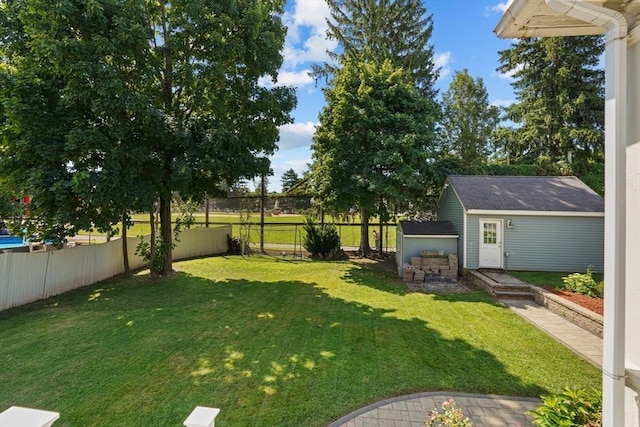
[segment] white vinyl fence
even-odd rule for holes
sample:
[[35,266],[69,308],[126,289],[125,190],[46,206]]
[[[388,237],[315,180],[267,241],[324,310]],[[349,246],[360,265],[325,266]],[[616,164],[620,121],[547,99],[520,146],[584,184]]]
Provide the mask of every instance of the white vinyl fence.
[[[96,245],[85,245],[46,252],[30,253],[12,252],[0,253],[0,311],[50,297],[115,276],[124,272],[122,241],[118,240]],[[227,235],[231,236],[231,225],[212,228],[196,228],[182,231],[173,253],[174,260],[226,253],[228,249]],[[137,237],[127,239],[130,269],[135,270],[146,266],[145,262],[135,254],[135,248],[141,240]]]

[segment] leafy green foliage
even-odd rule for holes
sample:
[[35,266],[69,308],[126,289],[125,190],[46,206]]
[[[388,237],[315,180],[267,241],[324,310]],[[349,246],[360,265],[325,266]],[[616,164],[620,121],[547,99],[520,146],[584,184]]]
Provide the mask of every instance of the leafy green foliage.
[[434,409],[428,413],[428,417],[424,424],[425,427],[472,427],[473,425],[467,416],[465,417],[461,409],[456,407],[456,402],[452,399],[444,402],[443,403],[440,410]]
[[[60,241],[84,229],[109,230],[127,210],[143,211],[160,199],[161,238],[171,247],[171,196],[176,191],[185,199],[197,200],[217,191],[223,181],[234,182],[242,177],[249,178],[268,172],[268,155],[275,151],[279,126],[291,121],[289,114],[296,101],[293,87],[266,87],[258,82],[264,75],[274,79],[282,61],[281,49],[286,31],[280,17],[285,1],[202,2],[194,0],[176,1],[56,1],[4,2],[0,11],[0,88],[1,120],[0,174],[29,187],[24,190],[33,196],[31,227],[39,230],[44,237]],[[171,273],[171,250],[166,255],[161,273]]]
[[596,159],[602,156],[604,140],[604,71],[598,67],[604,48],[603,37],[582,36],[578,37],[525,38],[515,41],[510,48],[500,53],[500,72],[513,75],[513,85],[519,101],[506,108],[506,118],[517,125],[511,128],[503,128],[498,137],[502,142],[503,151],[502,156],[509,158],[511,162],[531,163],[540,156],[547,156],[551,162],[566,161],[570,152],[575,159]]
[[150,266],[151,271],[155,273],[161,272],[163,267],[164,261],[167,255],[174,249],[176,244],[178,241],[177,237],[170,241],[166,241],[158,234],[155,238],[155,243],[154,245],[140,237],[140,241],[136,247],[135,254],[143,258],[144,261],[153,263]]
[[586,273],[574,273],[563,277],[564,288],[574,292],[592,297],[602,297],[604,286],[602,282],[597,282],[593,277],[592,267],[590,264],[587,268]]
[[600,391],[595,389],[590,390],[565,388],[562,392],[552,395],[542,396],[543,404],[534,410],[527,413],[533,417],[533,423],[540,427],[573,427],[577,426],[586,427],[596,427],[601,426],[602,420],[602,396]]
[[306,218],[304,225],[305,235],[303,238],[303,247],[310,253],[313,258],[330,259],[338,259],[342,257],[340,239],[336,227],[332,224],[328,224],[316,225],[311,218]]
[[429,159],[433,150],[435,121],[438,114],[432,103],[418,92],[407,74],[389,61],[361,63],[348,62],[338,71],[330,87],[324,90],[327,103],[320,115],[320,124],[313,138],[313,153],[312,178],[315,190],[324,206],[339,212],[347,212],[355,208],[360,210],[363,225],[360,249],[362,253],[368,253],[369,249],[366,225],[370,214],[376,215],[383,221],[388,220],[398,205],[402,205],[403,209],[416,208],[421,205],[430,186]]
[[293,187],[300,182],[300,178],[293,168],[291,168],[284,173],[281,178],[282,188],[282,193],[286,193]]
[[427,11],[420,0],[327,0],[331,13],[332,19],[328,21],[328,37],[336,40],[340,48],[340,52],[330,52],[329,55],[338,66],[326,63],[312,67],[316,77],[332,75],[349,61],[366,62],[373,60],[381,63],[389,59],[393,65],[408,72],[417,89],[427,98],[434,100],[437,93],[433,86],[438,77],[438,70],[435,65],[433,46],[429,44],[433,29],[432,15],[427,16]]
[[460,159],[464,165],[470,165],[483,164],[487,162],[487,158],[491,151],[491,139],[499,120],[499,111],[497,107],[490,105],[488,98],[488,93],[481,78],[474,79],[469,75],[467,69],[455,74],[449,87],[443,95],[442,136],[442,148]]

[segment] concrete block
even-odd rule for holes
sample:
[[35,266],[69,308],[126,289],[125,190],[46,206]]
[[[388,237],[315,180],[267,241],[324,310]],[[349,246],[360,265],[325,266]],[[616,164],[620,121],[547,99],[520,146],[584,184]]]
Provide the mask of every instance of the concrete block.
[[216,408],[196,406],[196,407],[184,422],[184,426],[189,427],[214,427],[215,423],[215,419],[219,413],[221,409]]
[[33,427],[49,427],[60,417],[60,413],[36,409],[12,406],[0,414],[0,426],[5,427],[22,427],[26,426]]

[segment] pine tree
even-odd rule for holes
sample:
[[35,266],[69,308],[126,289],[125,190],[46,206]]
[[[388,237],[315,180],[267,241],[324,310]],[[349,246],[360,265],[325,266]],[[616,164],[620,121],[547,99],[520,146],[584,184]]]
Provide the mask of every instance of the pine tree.
[[438,71],[435,66],[433,46],[429,44],[433,29],[432,16],[428,15],[420,0],[327,0],[331,13],[332,20],[327,20],[328,27],[327,36],[338,41],[341,49],[337,52],[329,52],[333,64],[316,65],[313,72],[317,76],[329,76],[344,63],[345,58],[366,62],[374,58],[381,63],[388,59],[396,66],[401,67],[410,73],[417,87],[429,98],[434,98],[437,92],[434,88],[434,84],[438,77]]
[[295,170],[291,168],[284,173],[281,178],[282,188],[282,193],[285,193],[297,184],[301,180]]
[[604,73],[599,67],[599,61],[604,49],[603,37],[584,36],[580,37],[546,38],[531,38],[518,40],[507,50],[500,52],[500,72],[513,74],[513,86],[519,101],[507,108],[507,119],[517,125],[501,133],[504,145],[511,161],[533,163],[542,157],[551,162],[565,161],[571,152],[576,159],[596,159],[602,156],[604,137]]

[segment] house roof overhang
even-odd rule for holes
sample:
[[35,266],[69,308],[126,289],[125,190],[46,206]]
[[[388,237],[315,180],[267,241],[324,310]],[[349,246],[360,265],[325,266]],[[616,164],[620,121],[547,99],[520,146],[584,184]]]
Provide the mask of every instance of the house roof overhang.
[[[552,37],[559,36],[595,35],[604,34],[605,30],[601,25],[589,20],[585,21],[570,17],[552,9],[545,0],[514,0],[509,5],[494,31],[500,38]],[[634,12],[626,8],[637,7],[637,3],[626,0],[574,0],[574,3],[588,3],[622,13]]]

